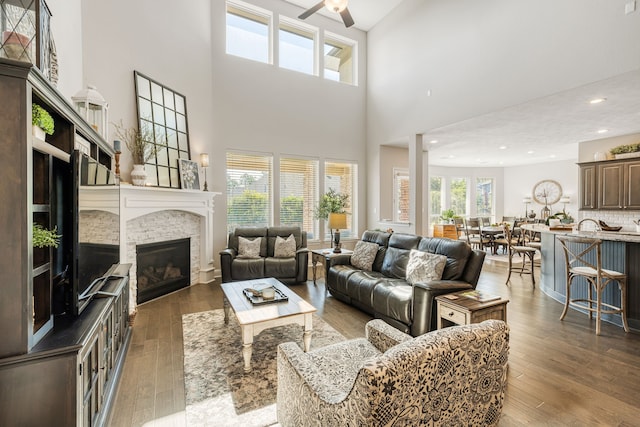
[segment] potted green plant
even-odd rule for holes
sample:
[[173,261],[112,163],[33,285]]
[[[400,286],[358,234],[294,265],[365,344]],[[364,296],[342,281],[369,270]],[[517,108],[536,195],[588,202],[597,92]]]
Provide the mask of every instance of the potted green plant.
[[327,220],[330,213],[345,213],[345,210],[348,206],[348,194],[341,194],[332,189],[330,189],[327,193],[323,194],[318,205],[315,209],[314,215],[316,219],[322,219]]
[[441,212],[441,220],[445,223],[451,223],[456,215],[454,210],[452,209],[447,209]]
[[47,134],[52,135],[54,131],[54,121],[52,117],[49,112],[39,105],[35,103],[32,103],[32,127],[33,135],[40,139],[44,141]]
[[640,157],[640,143],[636,143],[634,144],[628,144],[617,146],[611,149],[610,148],[610,153],[615,156],[616,159],[636,157]]
[[120,123],[113,123],[116,135],[120,140],[124,141],[132,157],[133,163],[133,169],[131,173],[132,184],[142,186],[146,184],[147,175],[144,166],[152,157],[156,155],[160,147],[166,144],[164,140],[157,140],[151,127],[133,128],[125,128],[120,120]]
[[38,248],[52,247],[57,248],[59,244],[59,240],[62,236],[57,234],[57,226],[52,230],[45,229],[39,224],[33,224],[32,231],[33,239],[33,247]]

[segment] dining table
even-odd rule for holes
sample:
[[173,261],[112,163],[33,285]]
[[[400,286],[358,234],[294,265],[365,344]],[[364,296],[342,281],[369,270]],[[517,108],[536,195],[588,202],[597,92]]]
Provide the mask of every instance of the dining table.
[[504,234],[504,227],[501,225],[493,225],[481,227],[481,234],[486,237],[490,239],[489,245],[491,248],[492,254],[495,255],[497,254],[497,246],[495,243],[497,236]]

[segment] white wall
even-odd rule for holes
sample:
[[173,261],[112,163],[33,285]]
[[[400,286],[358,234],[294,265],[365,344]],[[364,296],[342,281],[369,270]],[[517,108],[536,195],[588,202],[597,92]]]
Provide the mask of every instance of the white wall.
[[[533,188],[537,182],[544,180],[555,180],[562,186],[563,195],[571,197],[571,202],[567,206],[566,211],[578,219],[579,169],[575,161],[559,161],[540,164],[504,168],[504,216],[523,216],[525,207],[523,203],[523,197],[532,197]],[[537,214],[537,218],[541,218],[541,211],[544,206],[532,201],[527,210],[533,210]],[[563,209],[563,204],[558,203],[550,208],[554,214]]]
[[[227,150],[236,150],[315,157],[321,160],[350,160],[359,162],[359,192],[361,203],[366,203],[365,124],[366,34],[356,29],[345,29],[341,23],[316,15],[305,21],[359,42],[358,87],[342,84],[225,54],[225,1],[194,0],[187,3],[165,0],[115,0],[106,2],[82,1],[84,83],[94,84],[110,104],[110,121],[122,120],[125,126],[136,125],[136,113],[133,71],[137,70],[186,96],[192,159],[202,152],[209,152],[211,162],[208,171],[209,190],[224,193],[216,201],[214,246],[215,264],[219,262],[217,254],[226,244],[226,201],[225,154]],[[279,14],[295,18],[303,10],[281,0],[256,0],[250,2]],[[132,160],[124,152],[120,162],[124,180],[128,179]],[[360,209],[358,221],[360,230],[366,229],[364,209]]]
[[70,100],[71,96],[83,88],[82,73],[82,33],[81,10],[81,0],[48,0],[47,3],[52,14],[51,23],[51,31],[56,47],[58,61],[59,79],[57,86],[58,90]]
[[612,148],[621,145],[640,143],[640,134],[631,134],[627,135],[609,138],[605,138],[592,141],[586,141],[579,144],[579,162],[589,162],[594,161],[594,156],[597,152],[604,153],[607,157],[607,159],[611,159],[615,158],[608,152]]

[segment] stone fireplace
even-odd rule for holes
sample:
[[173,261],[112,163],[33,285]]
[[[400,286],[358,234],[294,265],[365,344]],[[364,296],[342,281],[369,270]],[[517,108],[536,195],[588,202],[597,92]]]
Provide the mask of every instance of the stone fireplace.
[[[211,283],[214,279],[213,256],[213,229],[214,197],[221,193],[192,190],[136,186],[121,184],[120,189],[120,262],[132,264],[130,272],[130,298],[129,311],[132,315],[137,310],[138,298],[138,277],[142,277],[138,271],[138,247],[148,245],[183,240],[187,242],[189,256],[187,271],[181,271],[188,282],[185,286],[200,283]],[[167,275],[176,275],[177,271],[171,266]]]

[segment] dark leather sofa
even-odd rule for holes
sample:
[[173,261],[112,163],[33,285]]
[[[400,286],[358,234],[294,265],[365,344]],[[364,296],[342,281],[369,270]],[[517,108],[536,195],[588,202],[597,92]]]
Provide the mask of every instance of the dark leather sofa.
[[[413,336],[417,336],[436,329],[436,311],[435,296],[476,287],[486,252],[471,249],[467,242],[440,238],[423,237],[415,235],[398,233],[391,234],[379,231],[365,231],[361,240],[377,243],[379,247],[371,271],[364,271],[351,265],[349,254],[333,258],[326,279],[327,289],[333,296],[387,322],[398,329]],[[411,285],[405,280],[407,263],[412,249],[448,256],[441,280]]]
[[[275,226],[273,227],[257,227],[237,228],[229,234],[227,248],[220,252],[220,258],[223,282],[239,281],[269,277],[273,277],[284,283],[291,284],[307,281],[308,263],[307,234],[298,227]],[[252,240],[257,237],[262,237],[259,258],[238,258],[238,237],[242,237]],[[296,258],[274,258],[274,252],[276,237],[286,238],[293,233],[296,243]]]

